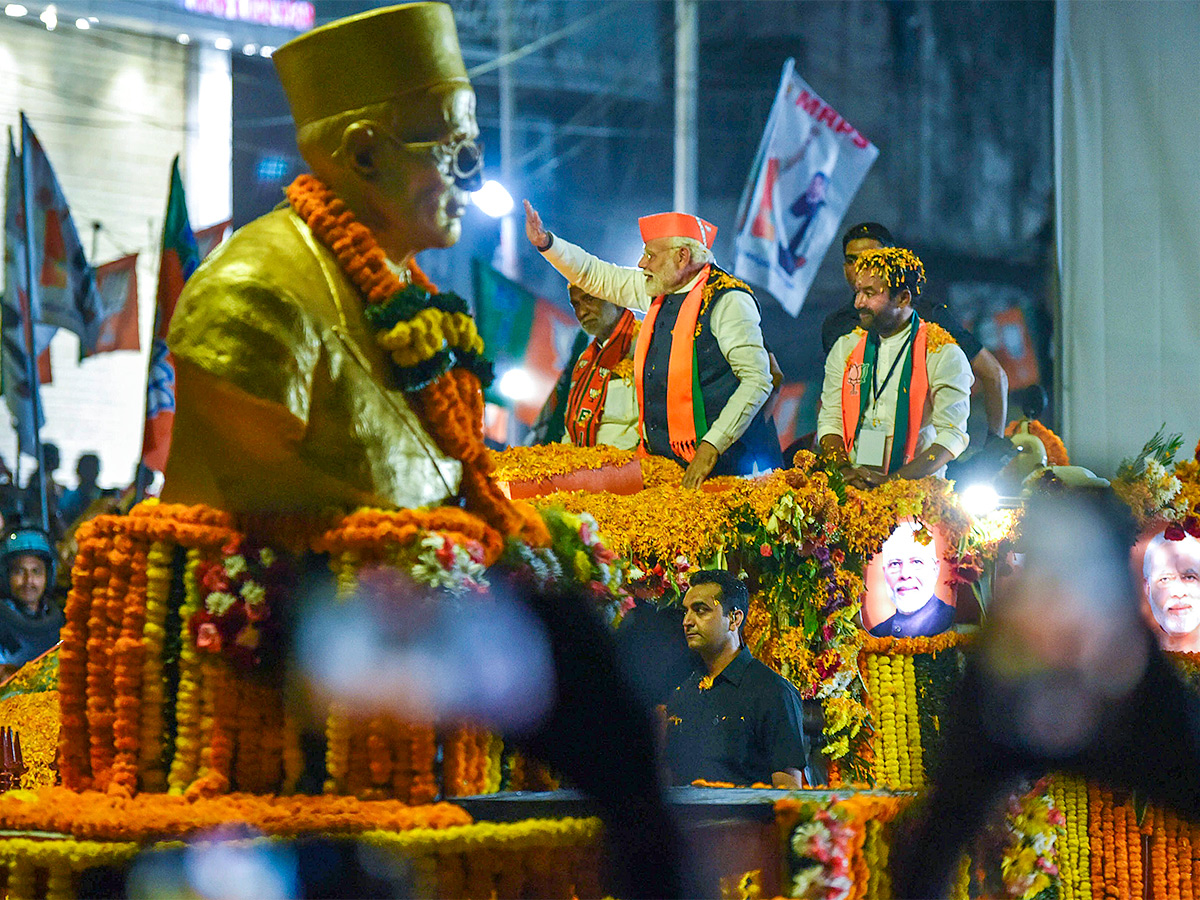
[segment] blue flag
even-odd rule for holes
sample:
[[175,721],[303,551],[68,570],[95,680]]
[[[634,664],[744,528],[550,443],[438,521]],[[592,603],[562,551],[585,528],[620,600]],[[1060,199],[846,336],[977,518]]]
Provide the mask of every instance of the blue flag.
[[80,337],[80,358],[93,354],[106,318],[117,313],[119,309],[107,310],[96,284],[95,273],[87,261],[67,203],[50,163],[23,113],[22,115],[22,153],[31,221],[28,231],[32,244],[33,290],[30,298],[34,321],[65,328]]
[[31,455],[35,453],[35,433],[44,423],[44,416],[39,415],[35,425],[33,394],[38,388],[36,383],[31,384],[29,374],[29,348],[32,343],[35,356],[44,355],[57,328],[53,326],[34,324],[27,287],[26,229],[23,211],[21,160],[14,146],[10,131],[8,163],[6,179],[5,256],[5,289],[0,311],[0,384],[18,436],[18,451]]

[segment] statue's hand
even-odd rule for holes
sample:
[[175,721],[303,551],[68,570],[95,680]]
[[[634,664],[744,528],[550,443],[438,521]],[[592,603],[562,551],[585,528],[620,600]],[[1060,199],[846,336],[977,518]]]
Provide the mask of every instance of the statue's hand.
[[525,225],[526,235],[535,248],[544,248],[550,241],[549,234],[543,226],[540,216],[533,208],[527,199],[523,203],[525,214]]

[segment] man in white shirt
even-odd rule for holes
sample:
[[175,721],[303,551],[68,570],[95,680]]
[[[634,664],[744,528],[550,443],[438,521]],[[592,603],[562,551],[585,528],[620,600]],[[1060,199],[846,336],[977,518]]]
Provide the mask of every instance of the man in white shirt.
[[717,228],[699,217],[680,213],[664,213],[639,219],[645,250],[637,268],[620,267],[602,260],[549,233],[526,200],[526,231],[528,239],[561,274],[586,292],[626,308],[648,313],[635,346],[634,384],[638,392],[641,444],[652,454],[673,458],[687,466],[682,486],[696,488],[710,475],[746,474],[780,464],[778,441],[760,413],[773,388],[769,358],[763,343],[758,306],[749,287],[713,265],[711,247]]
[[569,285],[570,302],[582,329],[593,339],[576,360],[570,371],[570,385],[565,404],[563,442],[583,446],[608,445],[627,450],[635,449],[639,442],[638,428],[639,416],[633,378],[633,347],[638,331],[638,323],[632,312],[589,294],[576,285]]
[[934,323],[921,321],[911,306],[924,278],[923,264],[912,252],[901,248],[881,248],[862,252],[856,260],[855,303],[861,326],[836,341],[827,358],[818,427],[820,453],[842,470],[847,484],[867,490],[895,477],[912,479],[943,474],[946,464],[966,449],[970,389],[973,382],[969,361],[949,333]]

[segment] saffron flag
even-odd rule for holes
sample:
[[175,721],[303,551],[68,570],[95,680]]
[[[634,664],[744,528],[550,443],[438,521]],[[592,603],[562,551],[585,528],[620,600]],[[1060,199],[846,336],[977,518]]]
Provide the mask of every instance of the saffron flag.
[[36,431],[45,423],[39,402],[36,417],[34,395],[37,386],[31,387],[29,373],[29,350],[32,345],[40,363],[44,359],[46,364],[39,374],[49,376],[49,343],[57,329],[53,326],[34,323],[31,311],[27,277],[26,234],[21,163],[10,130],[8,162],[6,178],[5,253],[5,290],[0,310],[0,384],[18,436],[18,451],[35,455]]
[[769,290],[792,316],[798,315],[819,266],[855,193],[878,154],[878,149],[826,103],[794,72],[794,59],[786,61],[781,81],[739,208],[734,271],[740,278]]
[[163,229],[156,300],[155,321],[150,358],[142,455],[142,464],[155,471],[164,471],[168,457],[175,407],[175,369],[166,341],[170,321],[184,284],[200,263],[197,242],[188,219],[183,185],[176,156],[172,164],[169,194]]
[[23,162],[30,218],[28,233],[31,240],[32,273],[37,281],[30,300],[34,321],[67,329],[79,337],[81,359],[92,352],[104,321],[103,305],[96,283],[94,271],[87,261],[67,203],[50,163],[26,117],[21,114]]
[[95,347],[90,355],[120,350],[140,351],[140,329],[138,299],[138,286],[136,269],[138,254],[132,253],[96,268],[96,281],[106,313]]

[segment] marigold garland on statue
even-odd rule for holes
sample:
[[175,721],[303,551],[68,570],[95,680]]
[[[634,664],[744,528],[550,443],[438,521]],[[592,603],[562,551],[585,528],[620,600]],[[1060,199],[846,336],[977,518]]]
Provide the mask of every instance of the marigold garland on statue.
[[[412,367],[397,367],[397,374],[425,428],[443,452],[463,462],[461,493],[469,506],[505,535],[520,534],[540,545],[546,538],[539,519],[508,501],[490,475],[491,461],[483,441],[483,404],[481,383],[490,373],[478,353],[483,349],[474,328],[455,316],[466,314],[461,299],[435,301],[437,291],[414,263],[408,263],[413,285],[405,286],[389,266],[373,235],[332,191],[312,175],[301,175],[288,187],[287,196],[295,212],[305,221],[319,240],[334,253],[343,271],[361,292],[367,304],[366,316],[384,331],[380,341],[407,361],[416,360]],[[420,327],[411,323],[406,331],[398,330],[401,320],[417,318],[428,307],[446,315],[422,318]]]

